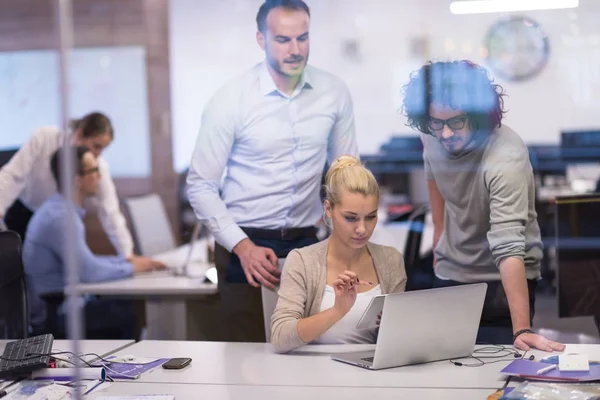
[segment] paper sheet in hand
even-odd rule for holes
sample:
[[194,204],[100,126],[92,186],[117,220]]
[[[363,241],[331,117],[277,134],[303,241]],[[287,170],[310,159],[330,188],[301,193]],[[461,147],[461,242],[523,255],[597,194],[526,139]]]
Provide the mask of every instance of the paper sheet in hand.
[[377,327],[377,316],[382,312],[386,295],[380,295],[372,298],[370,302],[365,311],[358,322],[356,326],[357,329],[372,329]]

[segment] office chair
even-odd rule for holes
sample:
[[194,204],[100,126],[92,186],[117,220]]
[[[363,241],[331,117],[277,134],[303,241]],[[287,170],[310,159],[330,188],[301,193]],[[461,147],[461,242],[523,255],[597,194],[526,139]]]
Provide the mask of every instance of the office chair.
[[44,326],[44,333],[52,333],[55,339],[65,339],[66,335],[63,329],[60,328],[59,321],[59,309],[65,299],[64,293],[60,292],[56,293],[52,293],[40,295],[41,299],[46,303],[46,320]]
[[22,261],[21,244],[21,240],[18,234],[12,231],[2,231],[0,234],[0,339],[19,339],[27,337],[28,333],[28,316],[27,293],[24,269]]
[[432,288],[433,283],[433,275],[432,256],[425,259],[421,258],[420,250],[425,224],[426,216],[430,210],[429,205],[425,204],[416,208],[410,215],[408,219],[409,223],[409,231],[406,242],[403,256],[405,263],[405,268],[407,276],[407,282],[406,291]]

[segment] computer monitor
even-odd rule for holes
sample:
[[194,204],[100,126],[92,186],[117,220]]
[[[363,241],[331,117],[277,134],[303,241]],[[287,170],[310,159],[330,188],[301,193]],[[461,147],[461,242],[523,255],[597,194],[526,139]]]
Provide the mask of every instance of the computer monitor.
[[585,163],[597,163],[600,158],[600,130],[582,130],[578,131],[565,131],[561,132],[561,157],[563,161],[570,164]]
[[556,245],[558,265],[557,272],[559,317],[571,317],[600,315],[600,224],[600,195],[596,194],[587,195],[569,196],[556,198]]

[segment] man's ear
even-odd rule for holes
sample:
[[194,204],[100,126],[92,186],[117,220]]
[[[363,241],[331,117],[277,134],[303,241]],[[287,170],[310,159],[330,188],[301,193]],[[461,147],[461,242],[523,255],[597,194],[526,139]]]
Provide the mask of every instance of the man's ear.
[[257,30],[256,37],[257,42],[263,51],[265,50],[265,37],[263,33]]

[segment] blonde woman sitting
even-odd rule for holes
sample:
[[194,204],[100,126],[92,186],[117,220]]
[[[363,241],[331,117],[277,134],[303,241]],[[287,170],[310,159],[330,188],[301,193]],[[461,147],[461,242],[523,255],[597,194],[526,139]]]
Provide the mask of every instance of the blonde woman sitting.
[[376,341],[377,329],[357,329],[356,325],[372,298],[376,295],[405,291],[406,275],[402,255],[394,248],[370,243],[369,239],[377,223],[379,188],[374,176],[355,157],[343,156],[334,161],[326,176],[326,197],[324,204],[326,219],[332,223],[333,232],[330,238],[319,243],[290,252],[284,264],[277,305],[271,320],[271,341],[277,352],[287,352],[309,343],[372,343]]

